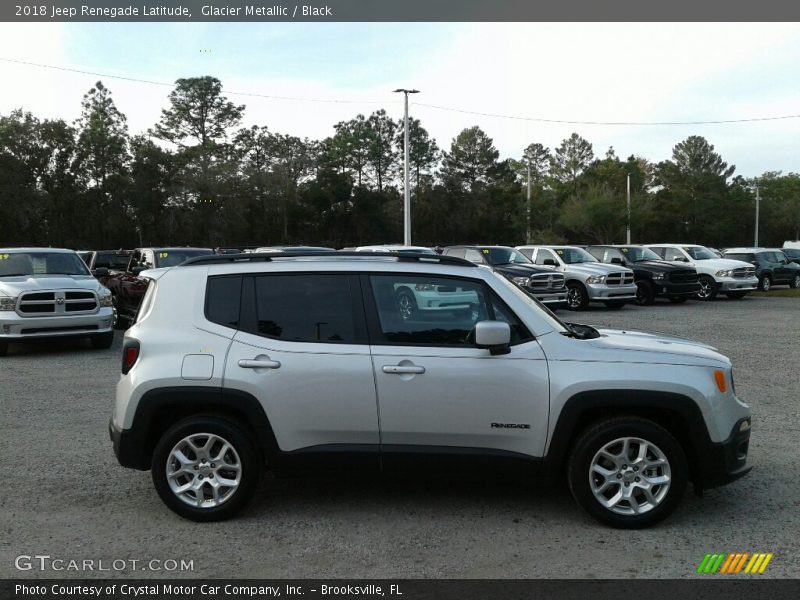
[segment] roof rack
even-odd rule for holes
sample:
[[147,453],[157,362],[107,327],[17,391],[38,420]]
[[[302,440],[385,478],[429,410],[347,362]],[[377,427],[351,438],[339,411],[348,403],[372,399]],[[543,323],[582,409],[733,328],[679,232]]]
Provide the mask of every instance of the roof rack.
[[209,264],[219,264],[241,262],[270,262],[275,259],[292,258],[334,258],[347,257],[365,260],[383,257],[396,259],[397,262],[433,263],[456,266],[471,267],[478,267],[475,263],[457,257],[441,255],[385,252],[370,252],[340,251],[318,252],[297,252],[288,251],[284,252],[254,253],[215,255],[208,255],[191,258],[183,262],[178,266],[187,266]]

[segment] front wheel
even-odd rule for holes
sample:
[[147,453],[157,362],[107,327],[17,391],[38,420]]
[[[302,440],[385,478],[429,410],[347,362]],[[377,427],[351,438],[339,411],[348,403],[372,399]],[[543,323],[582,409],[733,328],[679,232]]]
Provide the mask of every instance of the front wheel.
[[761,278],[758,285],[759,289],[765,292],[770,291],[772,283],[771,277],[769,275],[765,275],[765,276]]
[[597,520],[612,527],[632,529],[647,527],[664,519],[674,510],[685,492],[688,470],[685,454],[678,441],[666,430],[650,420],[631,416],[601,421],[588,429],[581,435],[570,457],[568,465],[568,480],[572,494],[581,507]]
[[702,276],[697,279],[700,285],[700,289],[696,295],[699,300],[706,301],[710,301],[716,298],[718,290],[718,286],[715,280],[708,276]]
[[588,306],[589,302],[588,294],[582,284],[575,282],[571,282],[567,284],[568,289],[567,294],[567,307],[571,310],[583,310]]
[[654,303],[656,295],[655,290],[649,282],[645,281],[640,281],[636,283],[637,288],[635,301],[639,305],[650,305]]
[[793,278],[789,284],[790,288],[795,289],[800,288],[800,274],[793,276]]
[[261,463],[257,447],[245,431],[237,425],[225,419],[208,416],[186,418],[173,426],[158,441],[152,457],[151,474],[157,492],[168,507],[181,516],[196,521],[216,521],[230,517],[240,510],[254,495],[260,475]]

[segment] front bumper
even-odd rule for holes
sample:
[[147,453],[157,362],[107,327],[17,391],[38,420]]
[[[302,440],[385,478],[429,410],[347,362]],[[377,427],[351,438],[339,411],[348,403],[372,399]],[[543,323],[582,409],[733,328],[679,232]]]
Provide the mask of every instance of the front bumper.
[[626,300],[631,300],[635,299],[637,289],[635,284],[625,285],[614,285],[610,286],[605,284],[590,284],[586,283],[585,287],[591,301]]
[[717,280],[718,286],[718,291],[722,292],[733,291],[755,291],[758,286],[758,278],[753,277],[751,278],[745,278],[741,279],[733,278],[721,278]]
[[[745,417],[736,422],[729,437],[725,441],[718,443],[709,442],[706,448],[697,448],[697,470],[695,474],[695,485],[702,489],[707,489],[721,486],[736,480],[747,474],[753,467],[746,464],[749,446],[751,417]],[[747,428],[742,432],[743,423],[747,423]]]
[[657,295],[670,297],[693,296],[697,294],[701,288],[699,282],[689,283],[671,283],[667,281],[661,281],[653,280],[652,283],[656,290]]
[[0,339],[19,341],[28,339],[93,335],[113,331],[113,309],[109,307],[102,307],[92,314],[78,315],[23,317],[12,311],[0,311]]
[[535,291],[527,287],[523,287],[524,290],[534,297],[540,302],[548,306],[558,306],[556,307],[566,306],[567,298],[565,287],[557,290],[544,290],[538,289]]

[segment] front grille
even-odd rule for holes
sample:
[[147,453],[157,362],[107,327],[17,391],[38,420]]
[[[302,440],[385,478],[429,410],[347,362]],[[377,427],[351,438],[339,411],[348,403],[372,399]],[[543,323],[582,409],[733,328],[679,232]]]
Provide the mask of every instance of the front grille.
[[632,272],[628,273],[616,272],[611,272],[606,277],[606,285],[630,285],[634,283],[634,276]]
[[733,275],[734,278],[750,278],[755,276],[755,267],[741,267],[743,268],[738,268],[734,270]]
[[71,314],[83,314],[95,311],[98,307],[98,299],[93,291],[58,290],[47,292],[29,292],[21,294],[18,304],[17,312],[22,316],[54,315]]
[[533,291],[555,290],[564,288],[565,280],[563,274],[559,273],[543,273],[532,275],[529,281],[528,288]]
[[94,331],[98,329],[98,325],[82,325],[80,326],[58,327],[30,328],[20,330],[21,334],[56,333],[61,333],[89,331]]
[[678,271],[671,272],[667,274],[668,280],[673,283],[695,283],[698,281],[697,272],[693,270],[684,270]]

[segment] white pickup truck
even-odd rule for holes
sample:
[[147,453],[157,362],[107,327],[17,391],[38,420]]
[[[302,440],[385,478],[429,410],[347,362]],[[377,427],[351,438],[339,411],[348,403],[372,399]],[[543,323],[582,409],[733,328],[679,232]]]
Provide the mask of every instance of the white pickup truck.
[[752,264],[737,260],[723,259],[704,246],[688,244],[657,244],[646,246],[665,260],[689,265],[697,269],[700,288],[696,298],[706,301],[713,300],[720,292],[733,299],[741,298],[758,287],[758,280],[755,273],[755,268]]
[[88,337],[95,348],[108,348],[112,345],[114,316],[111,294],[92,274],[77,253],[71,250],[48,248],[0,248],[0,357],[7,353],[9,343],[44,338],[67,337]]

